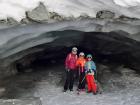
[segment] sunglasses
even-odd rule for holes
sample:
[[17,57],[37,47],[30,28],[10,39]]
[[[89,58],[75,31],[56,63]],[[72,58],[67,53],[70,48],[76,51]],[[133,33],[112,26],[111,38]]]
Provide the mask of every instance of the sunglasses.
[[88,57],[86,58],[91,58],[92,60],[92,57]]

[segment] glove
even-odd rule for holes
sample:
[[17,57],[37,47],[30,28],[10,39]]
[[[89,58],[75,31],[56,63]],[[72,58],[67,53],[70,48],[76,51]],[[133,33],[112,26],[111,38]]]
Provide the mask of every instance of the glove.
[[91,73],[88,69],[87,74],[90,73]]
[[95,73],[93,70],[89,69],[87,72],[87,74],[92,75],[96,74]]

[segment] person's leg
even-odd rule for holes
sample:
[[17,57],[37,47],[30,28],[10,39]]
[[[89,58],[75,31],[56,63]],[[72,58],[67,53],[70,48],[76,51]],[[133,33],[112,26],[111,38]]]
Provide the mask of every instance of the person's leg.
[[70,71],[68,72],[67,70],[66,75],[66,79],[64,87],[64,91],[66,91],[68,88],[70,80]]
[[86,75],[86,79],[88,87],[88,92],[92,91],[92,89],[90,83],[90,75]]
[[76,80],[78,80],[80,78],[80,74],[79,70],[75,70],[75,74],[74,75]]
[[85,72],[82,72],[81,75],[82,80],[81,83],[81,89],[85,89]]
[[90,82],[93,93],[96,93],[97,89],[97,88],[94,77],[95,76],[91,75],[90,80]]
[[70,83],[69,88],[71,92],[73,89],[74,79],[74,75],[75,71],[74,70],[70,70]]
[[82,74],[80,72],[79,82],[78,89],[81,89],[81,84],[82,78]]

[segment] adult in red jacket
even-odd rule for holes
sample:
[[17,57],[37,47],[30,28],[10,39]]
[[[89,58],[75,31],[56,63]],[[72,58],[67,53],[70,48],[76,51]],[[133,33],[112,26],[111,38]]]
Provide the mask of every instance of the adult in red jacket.
[[70,92],[71,91],[73,91],[74,78],[74,74],[76,70],[76,62],[78,57],[77,56],[77,50],[78,50],[75,46],[74,48],[73,46],[72,51],[71,53],[67,55],[67,57],[65,61],[66,75],[66,79],[64,87],[64,92],[66,92],[69,87]]

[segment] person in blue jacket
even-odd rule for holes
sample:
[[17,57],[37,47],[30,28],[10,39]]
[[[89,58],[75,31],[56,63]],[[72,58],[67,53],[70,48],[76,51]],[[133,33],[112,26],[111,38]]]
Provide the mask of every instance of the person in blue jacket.
[[91,92],[93,92],[95,95],[97,92],[97,87],[94,77],[94,75],[96,71],[96,66],[92,59],[92,55],[90,54],[88,54],[86,58],[87,58],[87,63],[86,61],[85,67],[86,79],[88,87],[88,93]]

